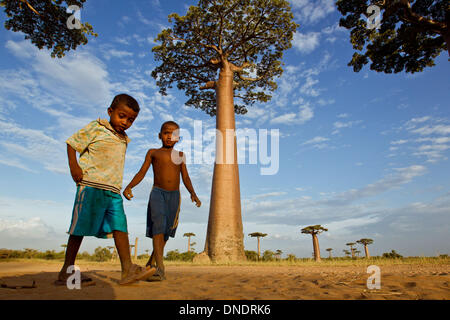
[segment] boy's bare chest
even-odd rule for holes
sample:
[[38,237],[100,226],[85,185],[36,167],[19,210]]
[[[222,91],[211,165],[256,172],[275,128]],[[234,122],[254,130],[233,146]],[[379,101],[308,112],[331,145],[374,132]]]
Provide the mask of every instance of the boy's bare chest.
[[157,151],[152,157],[152,164],[156,167],[162,167],[176,169],[180,167],[180,165],[175,163],[172,158],[172,152],[164,151]]

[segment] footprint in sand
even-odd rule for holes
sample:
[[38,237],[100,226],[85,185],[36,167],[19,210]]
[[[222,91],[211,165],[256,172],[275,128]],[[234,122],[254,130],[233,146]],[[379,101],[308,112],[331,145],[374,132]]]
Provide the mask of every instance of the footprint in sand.
[[413,288],[417,286],[417,283],[415,282],[408,282],[403,285],[407,288]]

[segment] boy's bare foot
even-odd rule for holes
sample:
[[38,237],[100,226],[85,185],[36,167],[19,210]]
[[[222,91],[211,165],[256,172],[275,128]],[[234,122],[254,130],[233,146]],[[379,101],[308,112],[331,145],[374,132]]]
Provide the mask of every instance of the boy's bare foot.
[[134,264],[133,264],[126,275],[122,276],[122,278],[119,282],[120,285],[125,285],[129,284],[142,280],[151,276],[156,272],[156,268],[152,267],[142,267],[138,265]]
[[161,281],[166,280],[165,273],[164,271],[158,268],[157,267],[157,271],[151,276],[146,279],[146,281],[150,282],[155,281]]

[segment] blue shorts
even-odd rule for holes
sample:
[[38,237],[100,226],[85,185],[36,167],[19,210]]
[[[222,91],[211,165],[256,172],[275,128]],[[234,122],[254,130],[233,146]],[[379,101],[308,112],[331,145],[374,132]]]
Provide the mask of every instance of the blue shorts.
[[120,194],[115,193],[111,191],[99,189],[87,186],[78,186],[75,202],[72,214],[72,221],[68,232],[70,235],[83,236],[94,236],[100,238],[111,238],[114,230],[127,233],[127,222],[123,206],[123,200]]
[[167,241],[169,237],[174,237],[176,232],[181,201],[180,193],[179,190],[172,191],[168,191],[157,187],[153,187],[150,196],[147,211],[147,225],[146,236],[151,238],[155,235],[164,234],[164,240]]

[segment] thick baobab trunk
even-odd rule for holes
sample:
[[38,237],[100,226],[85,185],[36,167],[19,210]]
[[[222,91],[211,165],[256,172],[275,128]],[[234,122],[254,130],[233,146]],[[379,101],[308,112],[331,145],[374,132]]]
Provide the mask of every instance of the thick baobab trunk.
[[316,234],[312,234],[313,239],[313,243],[314,255],[315,261],[319,262],[321,261],[319,245],[318,238]]
[[366,258],[369,259],[370,257],[367,245],[364,245],[365,253]]
[[243,240],[243,228],[242,224],[239,177],[235,131],[235,117],[233,97],[233,72],[229,63],[224,62],[219,75],[219,80],[215,82],[216,98],[217,103],[216,124],[216,160],[214,169],[211,193],[209,217],[204,254],[200,256],[198,260],[201,261],[207,254],[212,262],[237,261],[241,261],[246,259],[244,251]]

